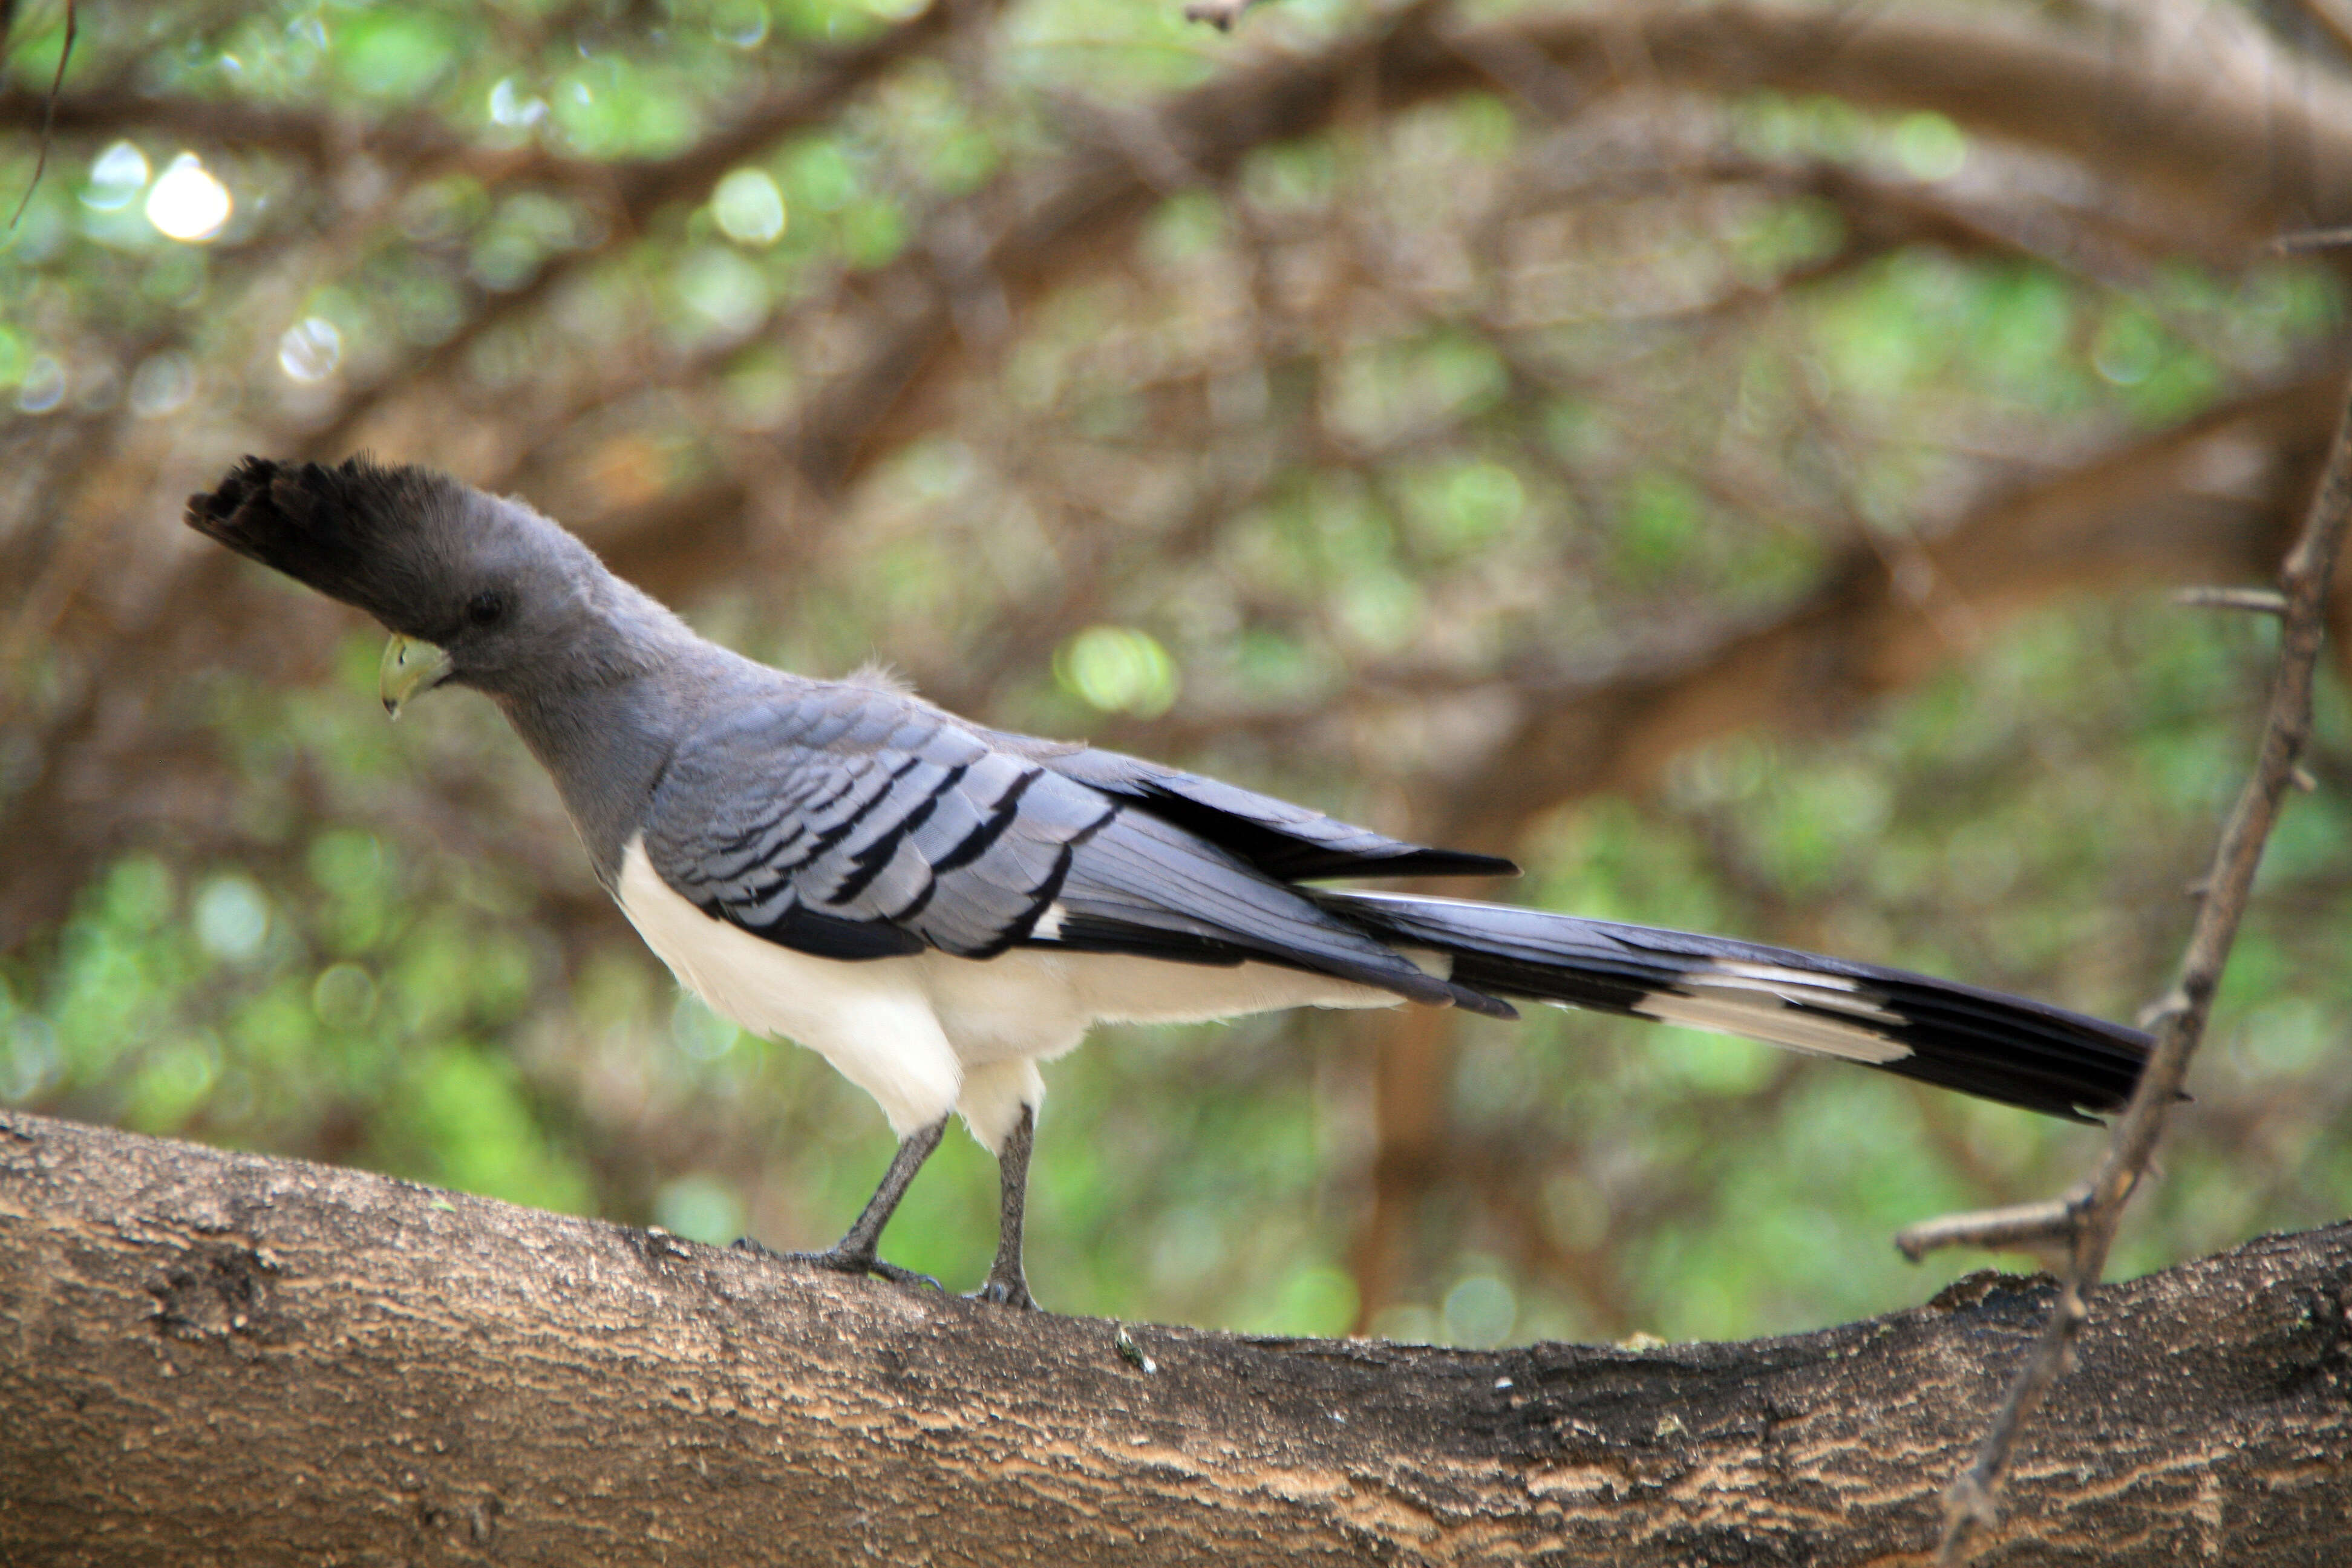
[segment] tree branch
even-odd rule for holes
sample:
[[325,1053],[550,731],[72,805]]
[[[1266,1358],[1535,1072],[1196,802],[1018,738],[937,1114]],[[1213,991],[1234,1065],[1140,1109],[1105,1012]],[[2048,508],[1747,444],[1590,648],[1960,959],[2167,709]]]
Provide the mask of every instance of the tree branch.
[[[1490,1353],[1128,1327],[1089,1319],[1021,1314],[352,1172],[198,1148],[19,1114],[0,1114],[0,1556],[102,1565],[211,1555],[257,1565],[397,1556],[407,1562],[738,1563],[775,1550],[816,1564],[872,1559],[1098,1561],[1107,1550],[1160,1563],[1433,1562],[1541,1555],[1635,1565],[1744,1559],[1857,1564],[1906,1552],[1933,1524],[1937,1470],[1960,1453],[1994,1394],[1984,1352],[2023,1339],[2051,1299],[2050,1283],[1975,1275],[1923,1309],[1794,1338],[1636,1352],[1554,1343]],[[2352,1448],[2351,1226],[2265,1241],[2106,1292],[2082,1341],[2084,1400],[2053,1418],[2017,1488],[2041,1523],[2010,1532],[2013,1563],[2168,1563],[2202,1553],[2247,1568],[2312,1562],[2335,1546],[2352,1491],[2337,1457]]]
[[1940,1562],[1961,1563],[1974,1536],[1996,1521],[1995,1498],[2021,1433],[2062,1377],[2087,1315],[2086,1297],[2098,1282],[2126,1203],[2146,1175],[2171,1106],[2181,1095],[2267,842],[2312,731],[2314,685],[2338,555],[2352,511],[2352,402],[2346,402],[2304,532],[2282,570],[2281,649],[2255,772],[2242,789],[2221,837],[2175,988],[2160,1005],[2155,1050],[2095,1173],[2074,1195],[2051,1204],[1941,1219],[1903,1233],[1896,1244],[1915,1260],[1931,1247],[1963,1245],[2013,1247],[2035,1241],[2063,1244],[2069,1255],[2059,1301],[1972,1461],[1950,1488]]
[[[136,92],[127,88],[110,87],[63,94],[55,101],[54,128],[60,134],[82,139],[156,131],[208,145],[272,153],[324,171],[341,154],[363,152],[402,168],[466,156],[471,143],[441,121],[412,110],[373,124],[345,114],[237,100]],[[21,89],[0,90],[0,130],[38,131],[47,107],[43,94]]]

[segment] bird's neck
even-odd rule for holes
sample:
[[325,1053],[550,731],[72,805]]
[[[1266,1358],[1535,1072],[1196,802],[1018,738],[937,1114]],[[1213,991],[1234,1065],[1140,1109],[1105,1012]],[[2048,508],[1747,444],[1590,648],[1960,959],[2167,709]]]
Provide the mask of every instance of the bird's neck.
[[591,686],[569,686],[527,695],[494,694],[509,721],[553,780],[604,886],[615,887],[623,853],[675,748],[681,717],[667,668],[657,665],[625,678]]

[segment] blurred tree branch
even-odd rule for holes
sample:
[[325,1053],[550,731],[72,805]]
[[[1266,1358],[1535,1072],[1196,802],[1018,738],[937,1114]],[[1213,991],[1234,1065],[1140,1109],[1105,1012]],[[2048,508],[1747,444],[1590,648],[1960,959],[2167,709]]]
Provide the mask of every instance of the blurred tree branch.
[[956,26],[977,26],[990,8],[934,1],[864,44],[815,52],[791,85],[779,87],[726,118],[724,126],[673,157],[614,163],[552,158],[535,145],[483,173],[497,183],[540,181],[574,187],[603,211],[604,234],[597,243],[547,259],[521,287],[492,298],[438,348],[351,397],[325,426],[306,437],[302,450],[310,456],[338,457],[373,413],[390,396],[446,372],[498,325],[540,309],[571,276],[637,238],[660,207],[700,201],[730,168],[751,160],[790,136],[824,126],[841,113],[846,102],[908,61],[947,42]]
[[[241,100],[141,92],[128,86],[64,92],[57,100],[54,127],[64,135],[94,138],[162,132],[212,147],[283,154],[322,171],[352,155],[373,156],[400,170],[466,168],[477,174],[502,173],[519,166],[513,160],[492,162],[478,153],[472,140],[425,113],[404,112],[374,123],[329,112]],[[46,109],[44,95],[12,88],[0,93],[0,128],[38,130]]]
[[[2095,585],[2262,580],[2274,572],[2326,439],[2337,379],[2323,374],[2248,395],[2179,426],[1996,499],[1893,562],[1871,542],[1858,542],[1828,568],[1816,595],[1760,625],[1591,677],[1526,680],[1517,693],[1525,716],[1480,772],[1454,784],[1442,835],[1469,844],[1510,845],[1536,816],[1593,792],[1644,787],[1679,751],[1769,715],[1787,724],[1832,726],[1846,721],[1862,703],[1907,685],[1970,648],[1955,641],[1956,624],[1976,638],[2042,598]],[[1940,602],[1959,620],[1928,613]]]
[[[719,112],[720,128],[682,153],[668,157],[604,161],[556,153],[539,141],[498,147],[412,106],[371,120],[343,111],[144,91],[122,83],[58,96],[53,126],[61,133],[93,138],[163,132],[213,149],[287,155],[324,174],[360,158],[373,160],[404,184],[455,174],[468,175],[490,186],[545,183],[617,198],[623,212],[640,223],[658,202],[699,199],[719,174],[785,136],[826,123],[846,96],[947,35],[952,6],[929,4],[871,38],[851,45],[813,49],[793,58],[779,82],[748,102]],[[13,89],[0,91],[0,129],[37,129],[48,108],[45,95]]]
[[[0,1291],[13,1347],[0,1365],[0,1550],[102,1564],[205,1551],[262,1564],[395,1547],[422,1561],[732,1562],[786,1540],[796,1562],[866,1562],[875,1551],[1093,1561],[1113,1539],[1156,1563],[1423,1561],[1563,1552],[1636,1565],[1762,1548],[1828,1566],[1911,1552],[1933,1521],[1938,1458],[1960,1452],[1993,1391],[1985,1349],[2029,1335],[2049,1282],[1974,1275],[1922,1309],[1790,1339],[1635,1351],[1548,1344],[1486,1354],[1359,1342],[1239,1337],[997,1310],[377,1177],[0,1113]],[[2339,1467],[2312,1462],[2350,1443],[2352,1231],[2341,1226],[2264,1241],[2103,1293],[2082,1342],[2081,1412],[2053,1418],[2016,1488],[2038,1521],[2002,1535],[2014,1561],[2154,1565],[2210,1554],[2252,1568],[2313,1561],[2336,1546],[2347,1492]]]
[[[1537,68],[1556,75],[1537,106],[1549,114],[1611,92],[1830,92],[1869,105],[1941,109],[1971,131],[2095,166],[2116,188],[2137,187],[2163,211],[2135,210],[2126,201],[2106,218],[2177,245],[2185,234],[2216,258],[2237,261],[2273,236],[2287,212],[2338,207],[2352,191],[2352,92],[2318,84],[2294,100],[2221,96],[2190,58],[2120,59],[2056,32],[2020,34],[1895,12],[1857,22],[1836,11],[1767,5],[1551,16],[1448,30],[1442,6],[1412,5],[1370,32],[1346,36],[1320,52],[1243,63],[1195,90],[1119,117],[1135,133],[1067,156],[1055,167],[1019,170],[934,216],[921,238],[862,289],[881,306],[859,357],[826,381],[796,417],[787,441],[788,464],[812,493],[830,496],[938,415],[933,390],[967,368],[961,353],[1002,346],[1002,333],[978,340],[958,331],[957,293],[979,286],[1002,295],[1001,313],[1014,317],[1046,290],[1120,254],[1135,225],[1180,182],[1221,181],[1253,150],[1318,131],[1360,92],[1391,116],[1437,96],[1498,84],[1525,95],[1519,75]],[[612,529],[623,537],[656,524],[666,553],[690,563],[741,550],[748,490],[720,483]],[[2008,224],[2046,244],[2060,228],[2011,216]],[[2293,168],[2273,155],[2284,137],[2304,149]],[[1850,175],[1831,187],[1843,196],[1859,188]],[[2150,134],[2125,137],[2111,128],[2144,125]]]

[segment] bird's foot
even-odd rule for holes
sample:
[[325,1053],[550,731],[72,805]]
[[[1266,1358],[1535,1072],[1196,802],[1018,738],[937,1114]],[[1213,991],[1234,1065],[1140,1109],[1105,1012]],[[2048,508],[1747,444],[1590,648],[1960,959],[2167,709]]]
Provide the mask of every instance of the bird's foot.
[[944,1292],[944,1288],[936,1279],[883,1260],[870,1252],[862,1252],[837,1246],[819,1251],[778,1252],[746,1236],[734,1242],[732,1249],[769,1259],[809,1264],[835,1272],[880,1278],[897,1284],[924,1286]]
[[1030,1310],[1044,1310],[1031,1295],[1024,1275],[1016,1271],[1008,1276],[993,1271],[982,1287],[967,1295],[965,1299]]
[[861,1264],[853,1259],[836,1263],[829,1260],[829,1254],[809,1254],[810,1258],[824,1267],[838,1268],[845,1272],[862,1272],[902,1285],[923,1286],[945,1295],[945,1289],[937,1279],[872,1257],[865,1258]]

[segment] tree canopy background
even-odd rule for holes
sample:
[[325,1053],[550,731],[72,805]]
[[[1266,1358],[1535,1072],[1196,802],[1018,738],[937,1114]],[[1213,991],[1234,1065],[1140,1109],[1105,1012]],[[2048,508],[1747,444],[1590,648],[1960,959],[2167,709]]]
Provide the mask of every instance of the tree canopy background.
[[[443,696],[389,729],[373,698],[378,631],[186,532],[180,503],[243,453],[426,461],[548,510],[714,637],[813,675],[887,659],[938,701],[983,720],[1172,759],[1412,837],[1518,856],[1528,878],[1480,893],[1897,963],[2126,1018],[2168,982],[2216,819],[2243,772],[2269,663],[2268,622],[2171,604],[2176,584],[2268,582],[2324,447],[2342,378],[2343,253],[2271,242],[2352,217],[2352,28],[2341,3],[1607,5],[1273,0],[1221,34],[1154,0],[716,0],[709,4],[84,4],[54,106],[68,8],[1,5],[0,196],[26,201],[0,256],[0,1101],[214,1142],[318,1157],[709,1239],[821,1245],[856,1211],[888,1149],[880,1115],[812,1055],[740,1035],[679,994],[593,885],[548,784],[484,703]],[[1541,1337],[1727,1336],[1807,1327],[1912,1302],[1979,1258],[1902,1265],[1888,1234],[1936,1211],[2047,1195],[2087,1166],[2099,1133],[1708,1035],[1549,1011],[1515,1026],[1427,1012],[1108,1031],[1052,1071],[1032,1209],[1031,1274],[1051,1307],[1284,1332],[1370,1331],[1476,1345]],[[2312,790],[2287,815],[2161,1175],[2126,1228],[2125,1272],[2352,1209],[2345,1022],[2352,997],[2352,744],[2340,679],[2325,686]],[[915,1186],[885,1250],[961,1288],[986,1268],[994,1170],[959,1137]]]

